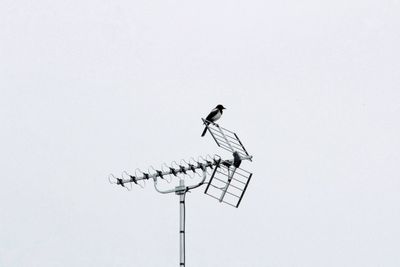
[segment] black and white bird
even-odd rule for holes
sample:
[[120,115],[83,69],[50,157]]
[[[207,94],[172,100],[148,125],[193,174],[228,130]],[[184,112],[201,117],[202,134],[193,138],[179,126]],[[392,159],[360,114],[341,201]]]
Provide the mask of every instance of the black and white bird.
[[[224,107],[220,104],[219,104],[210,112],[206,118],[206,121],[212,122],[214,122],[218,120],[221,116],[225,107]],[[207,131],[207,127],[205,127],[204,131],[203,131],[201,136],[203,137],[206,133]],[[207,126],[209,124],[206,122]]]

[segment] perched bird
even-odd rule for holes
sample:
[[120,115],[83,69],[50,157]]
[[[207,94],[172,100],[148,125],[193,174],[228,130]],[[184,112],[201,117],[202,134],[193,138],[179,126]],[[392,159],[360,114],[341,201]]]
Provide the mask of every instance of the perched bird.
[[[217,121],[221,116],[223,112],[223,108],[224,109],[226,108],[219,104],[210,112],[206,118],[206,121],[213,122]],[[201,136],[203,137],[206,134],[207,130],[207,126],[206,126]],[[208,125],[208,122],[205,123]]]

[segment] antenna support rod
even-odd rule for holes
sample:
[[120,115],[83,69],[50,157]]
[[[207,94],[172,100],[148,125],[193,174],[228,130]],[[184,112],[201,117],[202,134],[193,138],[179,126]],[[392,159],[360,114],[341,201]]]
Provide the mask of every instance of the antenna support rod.
[[183,178],[181,179],[178,187],[175,187],[178,189],[175,194],[179,195],[180,199],[180,227],[179,231],[180,235],[180,267],[185,266],[185,198],[187,190],[187,187],[185,187]]
[[[216,159],[212,161],[206,161],[206,163],[202,163],[198,162],[197,165],[181,166],[178,168],[170,168],[166,171],[158,171],[152,174],[145,173],[141,176],[136,177],[130,174],[130,178],[118,178],[118,185],[123,185],[126,183],[137,183],[137,181],[144,180],[153,179],[156,186],[158,176],[159,177],[162,177],[166,175],[172,175],[176,176],[176,174],[184,173],[188,171],[194,171],[192,170],[202,169],[204,173],[207,167],[212,168],[219,165],[220,162],[227,165],[235,165],[239,158],[240,161],[245,160],[252,160],[252,156],[244,156],[237,154],[239,153],[234,153],[234,158],[230,160],[226,160],[220,161]],[[161,193],[171,193],[176,191],[173,189],[168,191],[163,192],[156,190]],[[192,189],[194,188],[189,188]]]

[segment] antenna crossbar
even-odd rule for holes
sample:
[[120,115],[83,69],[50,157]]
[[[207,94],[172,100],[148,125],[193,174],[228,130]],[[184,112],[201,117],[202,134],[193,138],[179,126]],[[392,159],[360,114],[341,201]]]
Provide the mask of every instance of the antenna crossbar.
[[156,170],[156,172],[151,174],[147,173],[144,173],[140,176],[129,175],[129,178],[117,178],[118,180],[117,184],[122,185],[128,183],[137,183],[138,181],[145,180],[153,179],[155,181],[159,178],[164,179],[164,176],[169,175],[173,175],[175,176],[179,174],[185,174],[190,171],[195,172],[198,170],[206,170],[206,168],[211,168],[211,169],[218,164],[218,160],[213,159],[215,160],[211,161],[207,161],[204,163],[198,162],[197,166],[192,164],[185,166],[181,165],[177,168],[170,167],[167,171]]

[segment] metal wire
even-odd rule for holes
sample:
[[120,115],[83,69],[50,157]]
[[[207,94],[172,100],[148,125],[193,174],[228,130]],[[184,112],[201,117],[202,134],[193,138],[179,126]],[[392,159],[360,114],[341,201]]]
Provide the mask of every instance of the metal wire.
[[[168,165],[165,163],[164,162],[161,166],[161,170],[163,173],[167,173],[167,172],[169,169]],[[163,177],[165,177],[164,179],[167,183],[171,183],[172,181],[172,179],[171,174],[167,174]],[[168,177],[169,179],[166,178]]]
[[[135,172],[135,177],[143,177],[143,172],[138,168],[136,168],[134,174]],[[143,189],[146,185],[146,183],[145,179],[140,179],[142,180],[138,180],[141,181],[143,183],[142,187]],[[142,175],[137,175],[140,174]]]
[[109,180],[110,184],[113,184],[120,185],[129,191],[132,189],[132,184],[130,183],[126,185],[125,182],[124,184],[122,178],[119,178],[114,175],[115,174],[110,174],[108,177],[108,182]]
[[[191,178],[194,178],[194,174],[192,170],[190,168],[189,164],[186,160],[182,159],[181,159],[180,163],[180,167],[181,169],[185,169],[184,173],[186,177],[187,176]],[[189,170],[186,171],[186,169],[187,169]]]
[[[123,172],[122,170],[121,177],[122,180],[131,179],[132,182],[139,185],[139,186],[143,188],[143,186],[142,185],[137,183],[134,176],[129,175],[127,171],[124,170]],[[128,184],[130,185],[130,191],[132,188],[132,183],[125,183],[125,185]]]
[[195,174],[199,176],[200,177],[201,177],[201,173],[198,172],[201,171],[201,166],[200,168],[196,168],[198,165],[199,167],[199,162],[197,162],[192,156],[189,161],[189,163],[194,169],[195,170],[191,169],[194,173]]

